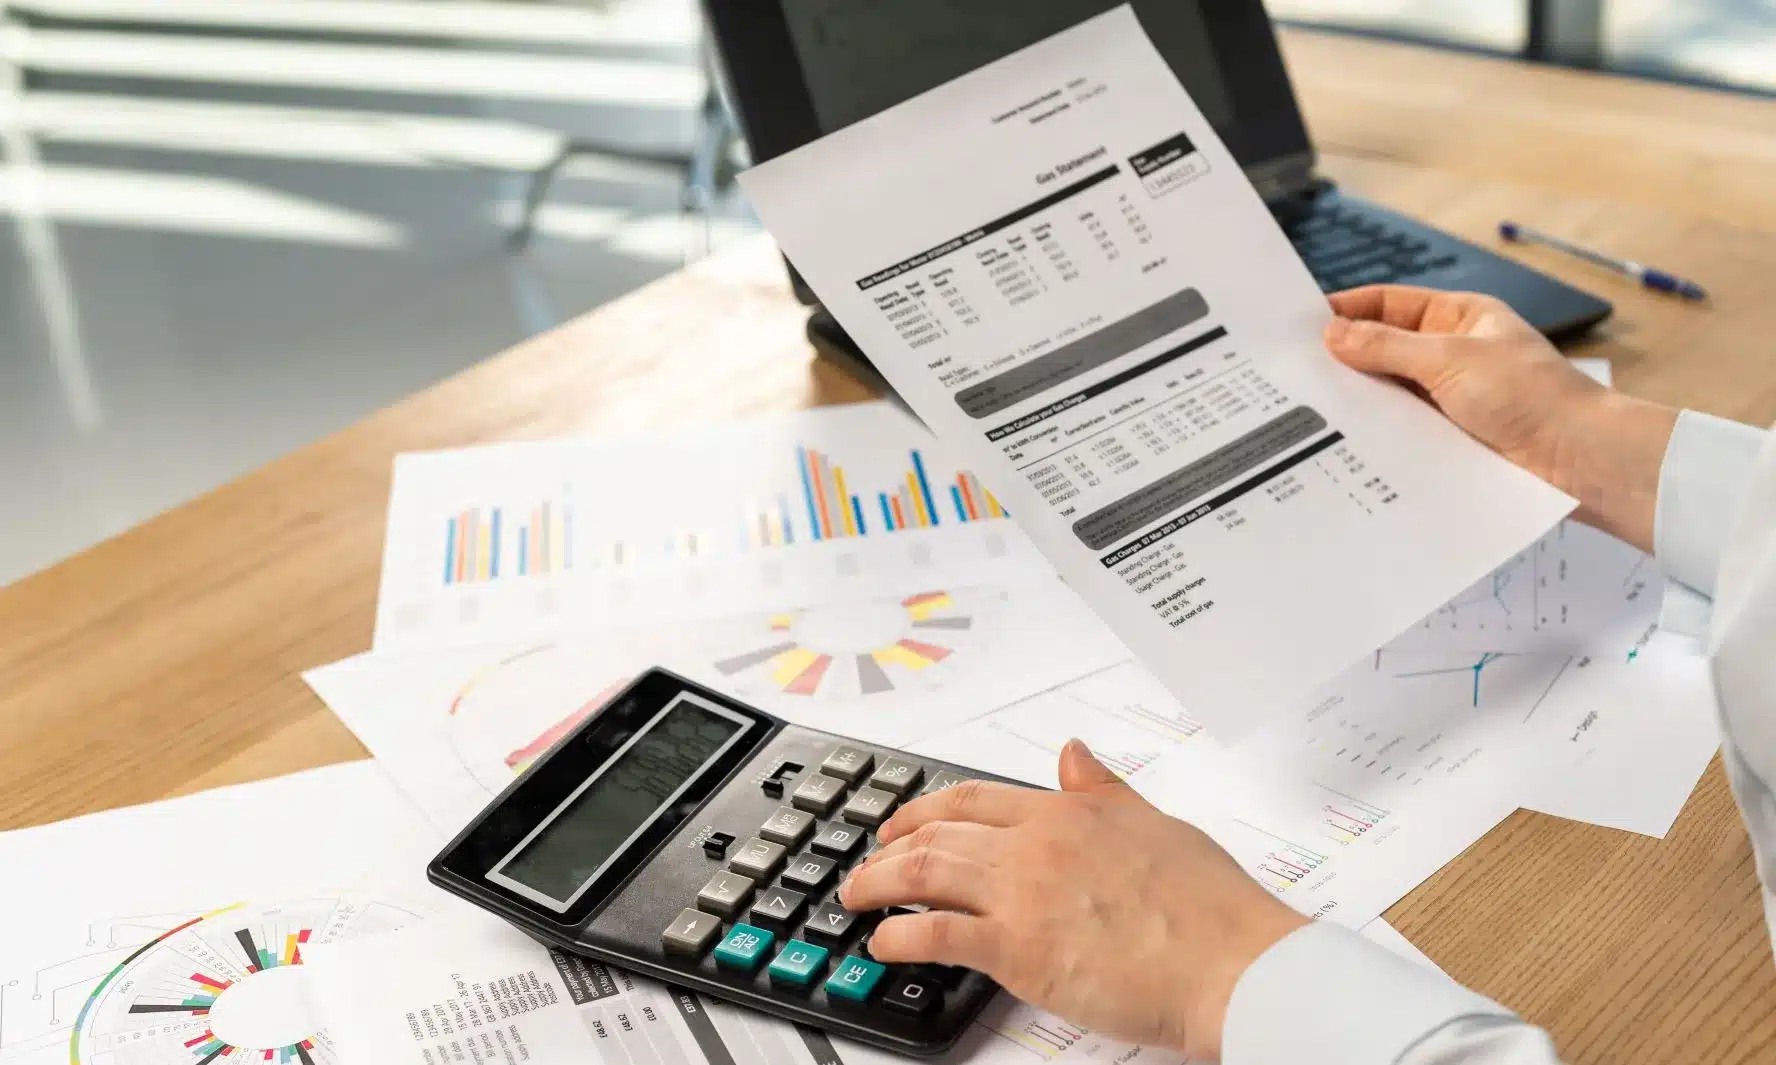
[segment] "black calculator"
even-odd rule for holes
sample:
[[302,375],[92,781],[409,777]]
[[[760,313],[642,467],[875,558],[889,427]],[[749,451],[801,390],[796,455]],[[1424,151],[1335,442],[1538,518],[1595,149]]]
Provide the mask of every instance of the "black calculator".
[[887,1049],[925,1057],[951,1047],[998,988],[982,973],[953,967],[886,965],[871,958],[867,937],[885,912],[851,913],[838,904],[837,887],[846,872],[876,847],[875,830],[901,803],[972,778],[1002,778],[793,725],[664,670],[644,674],[538,760],[448,845],[427,869],[433,883],[501,916],[548,945]]

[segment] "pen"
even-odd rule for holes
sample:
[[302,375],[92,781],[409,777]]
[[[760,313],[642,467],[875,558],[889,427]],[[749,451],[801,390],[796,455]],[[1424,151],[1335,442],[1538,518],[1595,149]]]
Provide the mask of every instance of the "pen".
[[1505,241],[1541,244],[1638,280],[1643,287],[1674,294],[1688,300],[1702,300],[1706,298],[1705,290],[1697,284],[1668,273],[1636,262],[1607,255],[1555,236],[1538,231],[1511,221],[1502,221],[1499,225],[1499,234]]

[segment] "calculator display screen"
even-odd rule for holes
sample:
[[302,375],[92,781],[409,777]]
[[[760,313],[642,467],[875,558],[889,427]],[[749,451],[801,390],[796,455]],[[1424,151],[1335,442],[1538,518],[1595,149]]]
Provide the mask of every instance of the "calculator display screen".
[[488,878],[557,912],[564,912],[624,850],[747,730],[749,720],[690,693],[680,693],[544,819],[487,874]]

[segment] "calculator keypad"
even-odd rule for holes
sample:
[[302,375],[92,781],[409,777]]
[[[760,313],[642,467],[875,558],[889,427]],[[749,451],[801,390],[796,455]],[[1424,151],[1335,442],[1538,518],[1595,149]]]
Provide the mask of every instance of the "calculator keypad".
[[764,926],[786,927],[795,923],[806,903],[806,894],[780,886],[760,891],[750,912],[753,922]]
[[868,1004],[907,1017],[924,1017],[941,1008],[946,990],[956,988],[967,971],[882,964],[868,954],[868,937],[879,921],[900,912],[916,912],[924,907],[853,914],[838,901],[836,889],[848,870],[880,847],[874,833],[900,802],[958,784],[967,777],[949,770],[932,770],[901,754],[878,754],[856,745],[839,745],[797,780],[786,805],[778,807],[750,838],[726,849],[728,866],[711,877],[688,908],[662,933],[662,947],[673,956],[700,957],[711,952],[718,967],[755,975],[763,966],[770,983],[788,993],[822,988],[829,1002],[843,1009]]
[[792,803],[797,808],[822,817],[828,816],[845,792],[846,782],[839,777],[817,772],[806,776],[792,794]]
[[809,845],[814,851],[844,860],[857,853],[867,834],[866,830],[860,827],[839,822],[829,822],[821,826]]
[[807,987],[824,970],[829,953],[827,948],[792,939],[785,946],[769,966],[768,973],[774,983],[796,987]]
[[969,778],[956,773],[948,771],[940,771],[932,775],[920,793],[921,797],[935,793],[963,782]]
[[816,909],[810,916],[804,929],[804,933],[814,938],[829,942],[840,942],[846,939],[858,920],[858,915],[847,910],[836,901],[829,901]]
[[882,760],[869,779],[869,787],[890,792],[899,797],[904,797],[916,786],[923,775],[923,767],[907,759],[896,757],[889,757]]
[[813,853],[805,853],[789,860],[782,877],[784,883],[804,892],[818,892],[827,886],[834,874],[838,863],[834,859]]
[[722,923],[719,918],[695,909],[686,908],[675,918],[662,935],[662,946],[669,953],[700,956],[721,931]]
[[897,799],[895,794],[870,787],[858,788],[845,805],[841,814],[846,821],[874,828],[886,820]]
[[775,939],[774,933],[768,930],[739,922],[715,949],[714,955],[718,964],[726,967],[748,971],[754,970],[766,955]]
[[729,862],[729,869],[759,882],[768,881],[782,864],[787,851],[783,845],[760,838],[754,837],[747,840]]
[[943,989],[939,982],[916,970],[903,973],[892,980],[884,994],[883,1003],[889,1009],[915,1016],[922,1016],[936,1009],[942,1001]]
[[752,893],[755,882],[750,878],[731,871],[724,870],[715,874],[697,895],[697,908],[722,918],[732,919],[737,915]]
[[759,829],[759,837],[792,848],[798,845],[814,829],[815,817],[810,813],[788,807],[780,807]]
[[823,987],[829,997],[849,1002],[860,1003],[866,1000],[885,974],[886,967],[877,962],[851,955],[844,958],[834,970]]
[[868,752],[853,746],[839,746],[826,756],[820,768],[823,772],[840,778],[849,783],[855,784],[867,774],[874,765],[874,757]]

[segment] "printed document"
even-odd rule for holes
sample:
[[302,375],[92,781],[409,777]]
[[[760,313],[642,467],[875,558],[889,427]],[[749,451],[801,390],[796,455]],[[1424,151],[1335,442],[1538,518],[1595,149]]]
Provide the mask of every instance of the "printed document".
[[[309,952],[315,1010],[338,1042],[341,1061],[401,1065],[521,1065],[885,1065],[903,1065],[907,1058],[629,973],[620,968],[541,946],[489,916],[439,922],[378,937],[320,945]],[[1124,1044],[1001,993],[986,1009],[954,1049],[937,1060],[945,1065],[1034,1065],[1034,1061],[1110,1065],[1182,1065],[1182,1056],[1168,1050]],[[1362,931],[1379,945],[1436,968],[1396,931],[1377,920]]]
[[[901,1065],[903,1057],[726,1003],[541,945],[493,918],[481,917],[310,950],[316,1012],[339,1042],[342,1061],[400,1065],[522,1065],[584,1065],[589,1062],[631,1065]],[[1116,1042],[1002,994],[991,1003],[953,1051],[938,1060],[950,1065],[1020,1065],[1031,1060],[1128,1065],[1182,1065],[1177,1053]]]
[[1067,580],[1181,701],[1227,741],[1405,630],[1548,530],[1574,502],[1493,455],[1404,390],[1341,367],[1321,347],[1329,311],[1323,296],[1240,168],[1127,9],[1117,9],[748,172],[741,182],[788,257],[920,417],[985,482]]
[[10,878],[0,925],[0,1065],[189,1065],[273,1061],[286,1065],[340,1065],[341,1057],[310,1006],[306,951],[327,944],[375,936],[440,915],[473,915],[473,909],[425,883],[424,866],[442,842],[374,763],[365,760],[0,834],[0,868],[32,873]]

